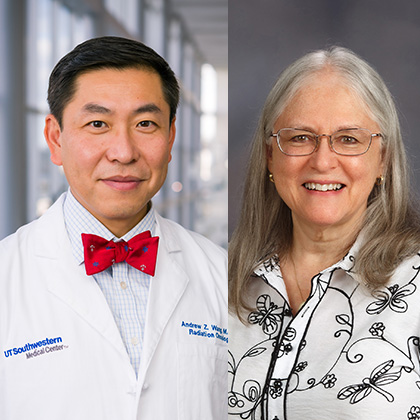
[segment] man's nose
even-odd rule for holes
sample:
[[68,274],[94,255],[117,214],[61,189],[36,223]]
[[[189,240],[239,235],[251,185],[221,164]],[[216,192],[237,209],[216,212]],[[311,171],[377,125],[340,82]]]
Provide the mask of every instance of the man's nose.
[[115,134],[109,147],[107,152],[107,156],[110,161],[117,161],[124,164],[128,164],[136,161],[140,158],[140,153],[135,139],[128,128],[120,128]]

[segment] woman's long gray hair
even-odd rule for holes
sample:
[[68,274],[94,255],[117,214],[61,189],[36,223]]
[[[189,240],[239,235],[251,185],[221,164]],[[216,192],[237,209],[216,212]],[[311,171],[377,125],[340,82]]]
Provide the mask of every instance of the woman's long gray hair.
[[354,269],[367,287],[375,289],[387,283],[398,264],[404,259],[418,252],[420,248],[420,225],[418,215],[411,202],[407,160],[402,140],[397,112],[391,95],[382,79],[372,67],[350,50],[339,47],[309,53],[289,66],[280,76],[268,96],[255,134],[244,187],[243,204],[240,219],[229,246],[229,307],[239,315],[241,310],[246,307],[246,294],[253,270],[261,261],[277,254],[281,261],[288,252],[292,243],[292,220],[290,210],[279,196],[268,177],[266,147],[271,144],[270,135],[274,124],[284,108],[310,76],[326,68],[339,73],[365,105],[371,116],[378,124],[383,135],[384,165],[384,182],[379,186],[375,186],[370,195],[363,227],[363,239]]

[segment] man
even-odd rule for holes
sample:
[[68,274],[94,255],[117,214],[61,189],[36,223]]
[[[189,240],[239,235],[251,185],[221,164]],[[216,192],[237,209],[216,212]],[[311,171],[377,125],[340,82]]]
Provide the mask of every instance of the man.
[[21,229],[0,243],[0,344],[2,348],[0,360],[0,419],[5,420],[25,419],[118,420],[188,420],[223,419],[227,412],[227,279],[225,252],[207,240],[158,215],[150,202],[164,182],[175,136],[175,115],[179,97],[179,87],[173,72],[162,58],[147,46],[135,41],[113,37],[104,37],[87,41],[74,49],[57,64],[50,77],[48,96],[51,114],[46,117],[45,136],[54,164],[62,166],[70,187],[44,216]]

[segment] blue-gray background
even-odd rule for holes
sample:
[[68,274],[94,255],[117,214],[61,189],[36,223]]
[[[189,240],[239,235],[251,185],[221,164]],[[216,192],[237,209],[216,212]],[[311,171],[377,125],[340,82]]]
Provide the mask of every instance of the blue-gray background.
[[351,49],[368,61],[382,76],[394,97],[399,111],[404,140],[410,158],[415,192],[420,191],[420,137],[420,53],[420,0],[268,0],[229,0],[229,234],[235,229],[240,209],[240,201],[249,147],[263,103],[276,79],[283,69],[293,61],[309,51],[334,45],[340,45]]

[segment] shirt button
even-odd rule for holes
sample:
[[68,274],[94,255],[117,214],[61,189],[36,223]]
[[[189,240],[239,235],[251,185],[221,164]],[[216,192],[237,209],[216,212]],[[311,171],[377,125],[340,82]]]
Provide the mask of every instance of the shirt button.
[[132,337],[131,342],[134,346],[137,346],[139,343],[139,341],[137,337]]
[[120,285],[123,290],[125,290],[127,288],[127,284],[123,281],[119,283],[121,284]]
[[132,394],[134,397],[136,394],[137,390],[135,386],[133,386],[129,388],[127,392],[128,394]]

